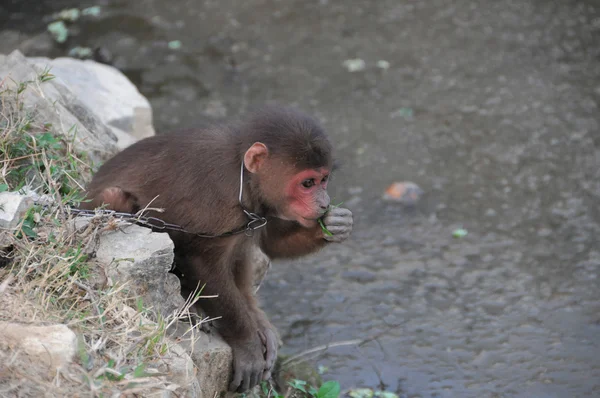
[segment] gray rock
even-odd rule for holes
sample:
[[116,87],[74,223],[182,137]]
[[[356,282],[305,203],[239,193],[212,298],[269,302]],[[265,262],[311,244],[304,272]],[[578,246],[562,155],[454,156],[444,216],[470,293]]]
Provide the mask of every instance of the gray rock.
[[89,94],[77,96],[63,83],[55,79],[41,83],[37,82],[41,71],[35,67],[17,50],[8,55],[0,55],[0,80],[4,79],[4,87],[15,89],[19,82],[34,81],[31,86],[22,93],[22,97],[25,108],[37,118],[51,124],[56,132],[62,134],[69,139],[74,138],[74,143],[77,150],[87,153],[94,162],[100,162],[117,152],[117,137],[102,121],[97,115],[88,109],[86,104],[79,98],[89,96]]
[[107,125],[118,138],[118,148],[122,149],[138,140],[155,134],[152,122],[152,110],[149,102],[128,79],[124,74],[114,67],[89,60],[81,60],[70,58],[60,58],[52,59],[40,57],[32,57],[27,59],[42,70],[48,67],[57,80],[69,88],[82,102],[89,109],[93,110],[103,124]]
[[258,247],[254,247],[253,254],[252,252],[253,273],[255,293],[258,291],[267,273],[271,266],[271,261]]
[[35,326],[24,324],[5,322],[0,322],[0,349],[7,350],[19,351],[31,357],[37,362],[40,361],[54,368],[59,368],[64,367],[70,363],[74,357],[77,351],[77,338],[74,332],[64,325]]
[[200,397],[211,398],[227,391],[232,371],[232,363],[233,359],[231,347],[216,333],[208,333],[196,332],[191,336],[185,332],[190,328],[189,324],[180,323],[173,328],[175,329],[169,331],[172,337],[179,341],[184,350],[190,354],[198,371],[197,377],[200,387]]
[[0,228],[5,229],[12,229],[16,227],[25,214],[28,209],[33,205],[33,201],[30,197],[22,195],[16,192],[2,192],[0,195]]
[[[161,356],[160,360],[151,364],[150,367],[159,373],[158,380],[166,381],[168,385],[166,389],[157,391],[156,389],[142,391],[140,395],[146,397],[159,398],[186,397],[191,398],[200,397],[200,386],[197,376],[197,370],[193,361],[185,348],[172,338],[167,336],[165,341],[167,348],[166,353]],[[122,309],[122,314],[125,320],[130,321],[134,319],[142,325],[148,325],[152,327],[156,327],[156,323],[144,316],[138,314],[136,310],[131,307],[124,305]]]
[[106,267],[109,284],[116,282],[126,283],[141,296],[146,307],[152,306],[164,316],[168,316],[182,307],[185,302],[181,296],[179,281],[175,275],[169,273],[174,258],[173,243],[167,233],[154,233],[148,228],[132,225],[126,225],[117,230],[106,232],[100,237],[96,251],[96,259]]
[[169,352],[167,356],[162,358],[165,362],[166,372],[168,372],[170,382],[175,383],[181,387],[170,396],[179,397],[184,396],[189,398],[196,397],[201,397],[201,391],[200,382],[194,362],[185,348],[171,340],[171,344],[169,344]]

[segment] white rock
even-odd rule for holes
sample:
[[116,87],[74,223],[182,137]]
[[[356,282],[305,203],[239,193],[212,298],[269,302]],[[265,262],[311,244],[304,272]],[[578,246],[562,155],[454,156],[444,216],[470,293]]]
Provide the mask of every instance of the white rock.
[[163,316],[167,316],[182,307],[184,303],[178,278],[169,272],[172,266],[174,258],[174,245],[168,234],[153,232],[148,228],[135,225],[126,225],[117,230],[104,233],[100,238],[96,252],[96,259],[106,267],[109,280],[116,282],[126,283],[140,294],[146,307],[152,306],[160,312]]
[[85,106],[93,111],[105,125],[107,125],[118,138],[118,147],[122,149],[138,140],[155,134],[152,122],[152,110],[149,102],[137,89],[124,74],[114,67],[89,60],[81,60],[70,58],[60,58],[52,59],[40,57],[27,58],[38,68],[43,69],[50,67],[50,73],[56,76],[56,80],[68,87],[81,101]]
[[71,362],[77,351],[77,338],[74,332],[70,330],[67,326],[59,324],[47,326],[35,326],[23,324],[6,322],[0,322],[0,349],[10,349],[14,351],[21,351],[30,356],[35,361],[41,361],[55,368],[66,366]]
[[2,192],[0,195],[0,228],[9,229],[15,228],[23,217],[28,209],[33,205],[33,201],[30,197],[22,195],[16,192]]
[[83,102],[81,97],[92,96],[93,90],[83,95],[75,95],[68,86],[55,79],[41,83],[37,80],[41,72],[17,50],[6,56],[0,54],[0,80],[4,81],[4,88],[16,89],[19,82],[30,81],[35,81],[20,95],[25,109],[33,114],[38,120],[42,120],[46,123],[52,125],[54,131],[65,136],[67,140],[73,139],[75,148],[88,154],[92,161],[101,162],[117,152],[117,137],[99,118],[96,113],[91,111]]

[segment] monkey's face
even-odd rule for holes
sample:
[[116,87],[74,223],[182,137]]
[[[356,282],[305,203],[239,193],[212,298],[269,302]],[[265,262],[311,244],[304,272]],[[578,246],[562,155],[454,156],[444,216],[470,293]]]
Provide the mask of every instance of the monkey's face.
[[327,210],[330,203],[330,199],[327,190],[329,171],[326,167],[315,169],[309,169],[295,172],[288,181],[283,194],[284,202],[278,209],[279,217],[284,219],[296,221],[306,227],[313,227],[317,221]]
[[[327,193],[327,187],[330,170],[327,166],[299,169],[290,163],[290,157],[293,161],[294,156],[269,156],[269,151],[264,144],[257,142],[248,149],[244,156],[244,164],[247,170],[254,175],[262,205],[269,209],[269,214],[285,220],[295,221],[305,227],[314,227],[320,217],[324,215],[330,205],[330,199]],[[330,163],[330,159],[326,159],[326,164]]]

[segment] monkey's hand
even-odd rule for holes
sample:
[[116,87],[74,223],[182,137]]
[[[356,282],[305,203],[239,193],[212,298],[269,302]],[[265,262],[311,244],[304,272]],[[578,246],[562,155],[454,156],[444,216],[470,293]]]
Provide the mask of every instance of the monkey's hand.
[[353,222],[353,216],[351,211],[344,208],[334,207],[326,213],[322,221],[326,228],[331,233],[329,234],[323,230],[323,238],[330,242],[341,242],[348,238],[352,230]]
[[233,350],[234,364],[234,376],[230,386],[231,391],[243,392],[255,386],[263,380],[267,380],[271,378],[271,373],[277,357],[277,353],[280,341],[276,329],[272,326],[264,312],[258,308],[254,308],[254,318],[257,324],[257,339],[252,339],[249,341],[242,341],[237,344],[234,342],[230,344]]
[[229,345],[231,346],[233,354],[233,378],[229,386],[229,390],[240,393],[244,392],[257,385],[262,380],[267,368],[265,357],[265,346],[263,342],[263,337],[260,331],[256,331],[258,332],[248,340],[229,341]]

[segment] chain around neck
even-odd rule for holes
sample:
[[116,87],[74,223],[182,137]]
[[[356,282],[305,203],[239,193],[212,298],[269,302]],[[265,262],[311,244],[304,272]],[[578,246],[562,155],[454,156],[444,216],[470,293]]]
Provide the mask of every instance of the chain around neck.
[[244,206],[242,202],[243,195],[244,169],[244,163],[243,158],[241,162],[240,173],[240,179],[239,198],[238,196],[239,203],[243,211],[249,219],[248,226],[253,228],[251,230],[263,227],[267,222],[266,218],[255,213],[249,212]]

